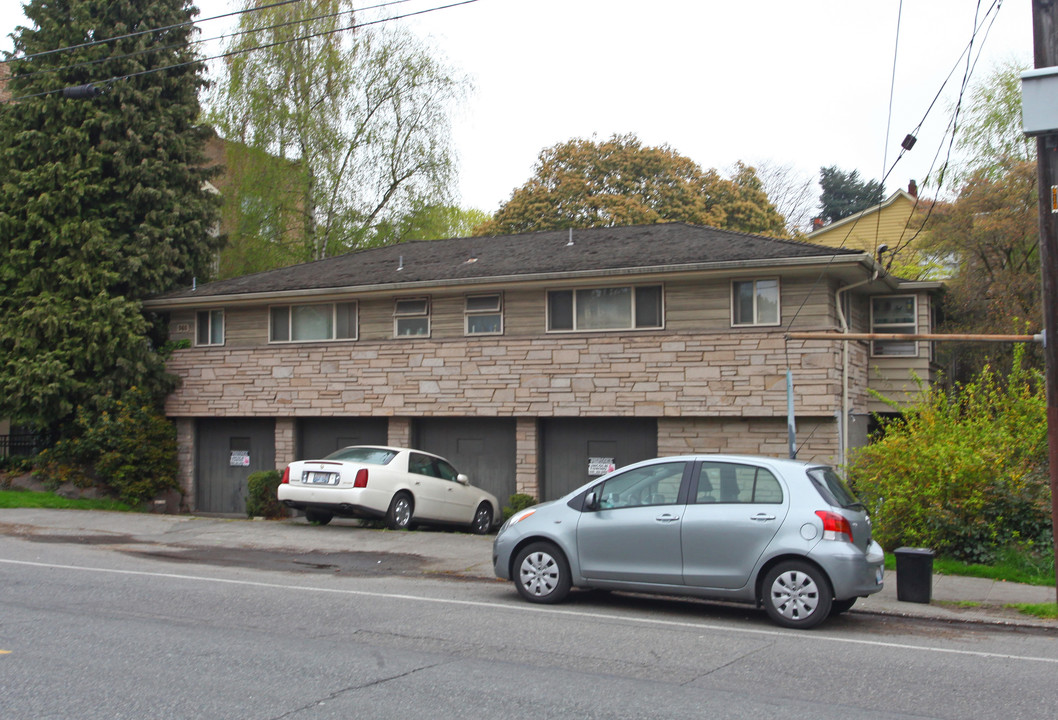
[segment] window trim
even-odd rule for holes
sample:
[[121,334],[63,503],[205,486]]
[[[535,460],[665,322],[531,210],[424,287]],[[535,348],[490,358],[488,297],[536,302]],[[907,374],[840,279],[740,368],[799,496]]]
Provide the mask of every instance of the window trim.
[[[578,333],[638,332],[664,330],[666,318],[665,309],[665,284],[653,283],[609,285],[578,286],[567,288],[552,288],[545,291],[546,334]],[[585,329],[577,327],[577,293],[584,292],[626,288],[630,290],[630,311],[631,327],[591,328]],[[658,325],[636,326],[638,291],[642,288],[658,288],[660,317]],[[571,292],[572,329],[556,329],[552,327],[552,293]]]
[[[359,303],[356,299],[349,301],[322,303],[294,303],[270,305],[268,309],[268,343],[284,345],[323,342],[347,342],[359,340]],[[332,336],[328,338],[300,339],[293,339],[293,307],[331,307],[331,318]],[[353,321],[353,333],[351,337],[336,337],[338,325],[337,308],[341,305],[350,305]],[[275,339],[275,330],[273,322],[274,312],[281,308],[286,308],[287,330],[288,339],[282,340]]]
[[[480,336],[495,336],[504,334],[503,292],[495,293],[479,293],[464,295],[464,335],[473,337]],[[487,332],[470,332],[470,321],[472,317],[492,316],[497,315],[499,319],[499,331]],[[487,298],[496,297],[496,308],[484,309],[480,308],[474,309],[469,308],[471,300]]]
[[[223,309],[209,309],[207,310],[197,310],[195,316],[195,341],[194,343],[196,347],[215,347],[225,345],[226,339],[225,314]],[[219,315],[220,323],[220,338],[219,342],[213,342],[214,318],[215,315]],[[207,336],[207,342],[200,342],[200,321],[203,315],[207,320],[206,338]]]
[[[782,325],[782,280],[780,276],[766,276],[747,279],[732,279],[730,286],[730,319],[731,327],[736,328],[763,327],[776,327]],[[776,285],[776,322],[760,322],[759,317],[757,282],[774,281]],[[736,310],[737,304],[736,285],[751,283],[753,287],[753,318],[751,322],[736,322]]]
[[[432,315],[431,298],[427,296],[409,296],[394,299],[393,320],[393,339],[422,339],[431,337],[432,329]],[[421,319],[426,318],[426,332],[422,334],[401,334],[399,331],[401,319]],[[410,303],[413,302],[423,302],[423,310],[400,310],[401,303]]]
[[[876,295],[870,296],[870,327],[872,333],[889,333],[900,332],[894,328],[910,328],[908,334],[917,334],[919,327],[919,298],[915,293],[895,295]],[[913,304],[912,311],[913,321],[909,323],[884,323],[880,328],[875,320],[875,300],[887,299],[892,300],[900,300],[910,298]],[[919,341],[911,340],[904,341],[896,340],[872,340],[870,351],[872,358],[917,358],[921,356]],[[878,346],[882,343],[913,343],[913,351],[906,353],[890,353],[878,352]]]

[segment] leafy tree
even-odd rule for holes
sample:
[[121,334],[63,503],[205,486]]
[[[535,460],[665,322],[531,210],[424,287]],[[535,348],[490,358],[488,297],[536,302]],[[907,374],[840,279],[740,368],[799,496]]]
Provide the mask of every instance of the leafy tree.
[[[139,299],[207,275],[219,239],[211,232],[216,222],[216,198],[204,188],[211,173],[204,165],[205,130],[197,124],[202,67],[188,45],[190,26],[185,25],[197,11],[182,0],[32,0],[24,8],[34,27],[16,29],[10,67],[10,101],[0,107],[0,415],[36,428],[51,428],[70,419],[76,406],[93,407],[97,399],[108,394],[118,399],[133,384],[160,395],[170,387],[161,358],[152,350],[147,337],[158,337],[158,329],[142,315]],[[63,98],[62,88],[110,79],[103,94],[88,101]],[[84,47],[47,54],[34,54],[79,44]],[[169,29],[140,34],[151,27]]]
[[834,166],[820,168],[820,184],[822,191],[820,197],[821,217],[826,222],[833,222],[850,216],[881,203],[883,199],[883,187],[880,182],[872,180],[862,180],[857,170],[843,171]]
[[[920,211],[927,217],[923,235],[924,249],[935,256],[948,258],[956,267],[943,303],[944,319],[940,329],[944,332],[965,333],[1001,333],[1024,332],[1026,326],[1038,329],[1040,323],[1041,293],[1038,245],[1038,195],[1035,161],[1020,161],[979,168],[969,178],[954,201],[937,203],[931,210]],[[989,363],[1001,371],[1009,365],[1013,349],[1002,345],[953,345],[946,343],[940,348],[954,378],[965,379]],[[1042,354],[1039,347],[1033,347],[1026,358],[1031,365],[1041,366]]]
[[972,87],[960,117],[960,130],[957,146],[963,159],[958,170],[949,176],[956,187],[963,185],[975,174],[993,180],[999,179],[1011,165],[1036,161],[1036,140],[1024,134],[1022,127],[1022,114],[1021,74],[1028,68],[1014,61],[1008,61],[999,65],[982,81]]
[[[230,43],[231,58],[225,76],[213,98],[211,118],[224,138],[233,142],[228,148],[228,164],[234,178],[228,187],[232,246],[244,255],[240,263],[221,257],[227,275],[324,257],[377,242],[376,227],[393,228],[416,207],[446,204],[454,169],[450,147],[448,107],[464,93],[467,83],[437,61],[410,33],[391,26],[355,27],[351,0],[305,0],[297,3],[263,7],[240,16],[240,32]],[[244,0],[244,8],[262,5],[258,0]]]
[[377,240],[383,244],[414,240],[429,240],[469,236],[475,228],[488,221],[490,217],[486,212],[475,209],[463,209],[455,206],[443,205],[415,205],[410,213],[401,218],[396,226],[388,227],[381,224],[377,230]]
[[753,168],[739,164],[732,179],[724,179],[714,170],[703,171],[697,164],[668,147],[644,147],[634,135],[616,135],[602,143],[577,138],[542,151],[532,178],[514,193],[489,222],[476,229],[476,234],[503,234],[553,229],[617,226],[675,221],[785,237],[784,220],[769,201]]
[[1024,367],[1020,350],[1016,353],[1011,371],[1004,380],[987,367],[967,383],[945,390],[936,386],[921,401],[886,426],[883,439],[855,451],[847,474],[858,495],[872,511],[875,537],[888,551],[902,545],[927,546],[946,556],[973,561],[988,561],[998,549],[1013,543],[1046,555],[1050,536],[1050,496],[1047,472],[1046,401],[1042,373]]

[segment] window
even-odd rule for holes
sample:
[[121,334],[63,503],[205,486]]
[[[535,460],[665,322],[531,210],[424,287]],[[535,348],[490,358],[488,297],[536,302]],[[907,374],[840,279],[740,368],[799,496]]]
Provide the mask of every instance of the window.
[[502,312],[502,295],[498,294],[476,295],[465,296],[465,335],[498,335],[503,333]]
[[[885,297],[873,297],[871,301],[871,325],[873,333],[887,333],[914,334],[917,330],[917,312],[915,296],[889,296]],[[916,341],[888,340],[872,341],[872,354],[876,356],[909,356],[914,357],[918,355],[918,345]]]
[[411,298],[395,300],[394,317],[394,336],[399,337],[428,337],[430,333],[430,303],[428,298]]
[[783,490],[778,481],[770,471],[756,466],[727,463],[706,462],[700,467],[695,503],[755,503],[778,504],[783,502]]
[[548,331],[592,331],[661,328],[663,324],[662,289],[660,285],[647,286],[631,286],[553,291],[548,291]]
[[432,477],[454,482],[458,482],[458,473],[453,466],[441,459],[417,453],[410,453],[408,468],[409,473]]
[[684,461],[655,464],[627,471],[611,477],[596,488],[600,509],[609,509],[673,504],[677,503],[685,465]]
[[732,326],[753,326],[776,325],[780,324],[780,291],[778,278],[745,281],[736,281],[732,283]]
[[355,340],[357,336],[357,302],[341,303],[272,306],[270,316],[270,342],[298,342],[328,340]]
[[198,311],[196,315],[196,346],[224,345],[224,314],[222,310],[209,310],[205,311]]

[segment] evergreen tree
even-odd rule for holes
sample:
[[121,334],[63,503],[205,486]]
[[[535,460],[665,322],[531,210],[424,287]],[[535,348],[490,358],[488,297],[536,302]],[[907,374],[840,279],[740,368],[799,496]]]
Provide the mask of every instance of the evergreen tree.
[[[24,10],[34,27],[16,29],[13,55],[8,57],[10,101],[0,105],[0,414],[36,428],[53,428],[70,419],[77,406],[93,406],[95,398],[119,395],[136,385],[160,396],[169,388],[163,362],[150,345],[161,331],[141,313],[140,299],[206,276],[219,241],[213,233],[219,201],[208,189],[203,144],[207,133],[198,123],[202,67],[188,43],[196,10],[184,0],[31,0]],[[95,98],[65,98],[62,89],[90,83],[104,91]]]
[[821,216],[825,222],[833,222],[855,214],[881,203],[883,199],[883,187],[880,182],[873,180],[862,180],[856,170],[845,172],[834,166],[820,168],[820,184],[822,191],[820,198]]

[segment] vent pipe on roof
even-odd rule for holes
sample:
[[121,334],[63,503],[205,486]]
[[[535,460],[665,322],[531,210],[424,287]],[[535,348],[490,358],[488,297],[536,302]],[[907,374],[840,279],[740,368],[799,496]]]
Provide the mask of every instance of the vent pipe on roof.
[[197,289],[197,276],[194,276],[192,286],[192,290],[194,293]]
[[397,270],[398,272],[403,270],[404,268],[404,264],[403,255],[399,255],[399,264]]
[[570,247],[574,245],[573,236],[573,230],[571,227],[569,230],[569,237],[566,247]]

